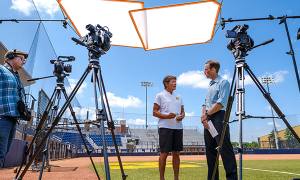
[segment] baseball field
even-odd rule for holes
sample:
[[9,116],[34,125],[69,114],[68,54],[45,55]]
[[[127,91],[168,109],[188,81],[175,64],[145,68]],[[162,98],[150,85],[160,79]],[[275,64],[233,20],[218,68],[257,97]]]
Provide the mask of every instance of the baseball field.
[[[260,180],[264,179],[267,180],[271,179],[286,180],[284,179],[290,180],[296,178],[300,178],[300,154],[289,154],[285,155],[281,154],[265,155],[258,155],[252,154],[250,155],[243,155],[243,179],[248,180]],[[89,158],[76,158],[72,159],[64,159],[50,162],[51,165],[58,165],[61,167],[52,167],[50,172],[44,171],[42,179],[53,180],[88,180],[97,179],[96,173],[94,172]],[[158,161],[158,156],[123,156],[121,158],[124,171],[128,176],[126,179],[131,180],[159,180]],[[181,156],[180,173],[179,179],[182,180],[206,179],[207,171],[206,160],[204,155],[184,155],[186,156]],[[109,157],[110,175],[112,180],[118,180],[122,179],[120,168],[116,157]],[[105,172],[104,159],[101,157],[94,157],[93,160],[96,166],[98,172],[101,178],[105,179]],[[0,180],[12,180],[16,175],[13,171],[14,167],[1,169],[0,172]],[[165,180],[173,180],[172,158],[169,156],[167,160],[167,164],[165,176]],[[23,180],[31,180],[38,179],[40,174],[38,171],[29,171],[24,175]],[[225,179],[225,173],[221,160],[219,165],[220,179]],[[238,165],[238,154],[237,157],[236,155]]]

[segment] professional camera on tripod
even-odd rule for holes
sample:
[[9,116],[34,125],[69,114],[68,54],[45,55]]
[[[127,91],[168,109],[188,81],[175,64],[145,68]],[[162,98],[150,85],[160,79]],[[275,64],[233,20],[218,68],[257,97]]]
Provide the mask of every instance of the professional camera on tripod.
[[[65,62],[75,61],[75,57],[73,56],[59,56],[57,60],[50,60],[50,63],[53,64],[54,64],[54,69],[53,74],[56,74],[63,73],[64,70],[67,73],[71,73],[72,71],[72,66],[73,65],[69,64],[64,65],[64,61]],[[61,60],[61,58],[66,58],[69,60],[63,61]]]
[[[213,173],[211,180],[213,180],[216,174],[219,162],[219,156],[221,152],[226,129],[228,124],[233,102],[235,95],[236,103],[236,114],[239,118],[239,146],[237,146],[239,155],[239,179],[242,179],[242,154],[243,152],[242,125],[243,115],[245,118],[245,91],[244,82],[245,78],[244,71],[246,71],[250,77],[274,110],[277,114],[279,118],[281,118],[286,125],[291,131],[299,143],[300,139],[296,133],[290,125],[286,119],[284,115],[279,108],[275,103],[268,92],[265,89],[245,61],[245,57],[247,52],[255,48],[269,43],[274,41],[274,39],[270,39],[258,45],[254,46],[254,42],[252,38],[248,35],[246,31],[249,27],[249,26],[245,24],[241,26],[237,24],[233,29],[226,32],[226,38],[232,38],[227,44],[227,48],[233,53],[236,63],[235,67],[228,99],[226,111],[223,123],[224,124],[221,136],[219,145],[217,148],[218,152]],[[251,116],[252,119],[256,117]],[[261,118],[260,116],[256,118]]]
[[88,24],[86,27],[86,28],[89,32],[88,34],[79,39],[73,38],[71,39],[74,41],[78,44],[79,44],[88,48],[89,50],[89,59],[90,61],[94,59],[99,60],[99,58],[109,50],[111,45],[110,44],[110,38],[112,37],[112,33],[109,30],[107,26],[105,26],[103,27],[98,24],[95,26]]
[[249,27],[249,26],[245,24],[241,26],[240,25],[236,25],[232,30],[227,30],[226,34],[226,38],[232,38],[227,44],[227,48],[232,52],[235,58],[241,58],[247,56],[246,51],[250,50],[254,45],[254,42],[252,38],[248,35],[246,31]]

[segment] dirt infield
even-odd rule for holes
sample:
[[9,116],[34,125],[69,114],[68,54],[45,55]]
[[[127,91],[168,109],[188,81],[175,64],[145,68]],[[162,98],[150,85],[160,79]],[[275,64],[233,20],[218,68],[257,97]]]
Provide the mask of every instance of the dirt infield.
[[[51,165],[59,165],[62,167],[52,167],[52,171],[48,173],[45,169],[43,174],[42,179],[51,180],[61,180],[59,179],[68,180],[86,180],[97,179],[96,174],[89,169],[88,166],[91,162],[89,158],[76,158],[72,159],[66,159],[55,161],[50,162]],[[243,160],[291,160],[300,159],[300,154],[265,154],[257,155],[253,154],[249,155],[243,155]],[[158,156],[122,156],[121,158],[122,162],[135,161],[158,161]],[[0,180],[11,180],[17,175],[13,171],[14,168],[3,168],[0,172]],[[181,160],[190,161],[206,160],[205,155],[184,155],[179,157]],[[28,171],[23,178],[23,180],[32,180],[39,179],[39,172]],[[103,157],[94,157],[93,160],[95,163],[104,161]],[[109,162],[118,162],[117,157],[109,157]],[[169,156],[167,160],[170,161],[173,159]],[[236,155],[236,159],[239,160],[239,155]]]

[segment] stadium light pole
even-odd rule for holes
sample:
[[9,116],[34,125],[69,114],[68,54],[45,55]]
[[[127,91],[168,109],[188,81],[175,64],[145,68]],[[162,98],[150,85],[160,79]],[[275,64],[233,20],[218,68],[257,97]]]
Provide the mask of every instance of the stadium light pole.
[[[268,93],[270,94],[269,88],[269,84],[273,84],[275,83],[274,78],[275,77],[268,77],[266,78],[261,78],[262,85],[263,84],[267,84]],[[275,138],[276,149],[280,149],[278,147],[278,141],[276,129],[275,122],[273,114],[273,110],[271,106],[271,110],[273,122],[273,129],[275,137]]]
[[152,87],[153,85],[153,83],[149,82],[141,82],[141,86],[146,87],[146,130],[148,126],[147,123],[147,87]]

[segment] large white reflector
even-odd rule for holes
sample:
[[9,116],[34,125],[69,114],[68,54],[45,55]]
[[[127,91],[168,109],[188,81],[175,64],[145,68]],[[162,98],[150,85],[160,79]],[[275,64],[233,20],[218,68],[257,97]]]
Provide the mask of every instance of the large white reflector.
[[168,6],[149,8],[137,10],[132,10],[129,12],[133,22],[141,40],[145,50],[151,50],[170,47],[204,43],[208,42],[212,39],[221,4],[215,1],[200,1],[202,2],[197,2],[174,5]]
[[205,43],[212,39],[221,6],[221,4],[213,0],[209,1],[202,1],[166,6],[150,8],[144,9],[144,3],[139,1],[115,0],[58,0],[58,2],[72,23],[80,37],[85,36],[88,32],[85,28],[87,24],[107,26],[113,34],[112,45],[143,48],[146,50],[151,50],[185,45]]
[[58,3],[70,20],[81,38],[89,32],[85,28],[87,24],[107,26],[113,35],[111,40],[113,45],[136,47],[143,48],[142,44],[136,31],[129,14],[129,10],[142,9],[144,8],[144,3],[139,1],[119,1],[111,0],[107,1],[103,0],[58,0]]

